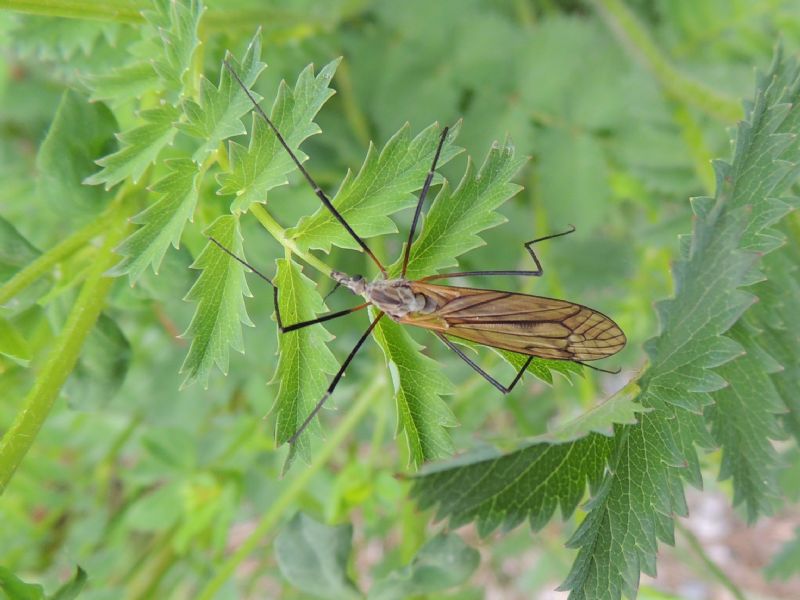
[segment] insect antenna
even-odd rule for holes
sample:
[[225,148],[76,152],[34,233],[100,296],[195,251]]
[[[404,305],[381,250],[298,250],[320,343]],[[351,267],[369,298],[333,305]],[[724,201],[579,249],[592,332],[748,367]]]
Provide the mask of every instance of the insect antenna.
[[388,276],[385,268],[365,242],[360,238],[333,205],[325,193],[311,176],[291,149],[276,126],[261,107],[229,62],[226,58],[223,62],[225,66],[253,104],[257,113],[268,125],[299,170],[310,185],[323,204],[341,224],[378,267],[385,278]]

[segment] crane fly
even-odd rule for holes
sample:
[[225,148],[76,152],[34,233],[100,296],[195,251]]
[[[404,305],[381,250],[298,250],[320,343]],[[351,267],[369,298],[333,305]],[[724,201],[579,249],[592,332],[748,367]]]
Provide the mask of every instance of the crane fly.
[[[283,334],[351,314],[373,305],[378,312],[335,374],[324,395],[288,441],[292,445],[315,417],[335,388],[348,366],[380,320],[385,316],[397,322],[423,328],[432,332],[474,370],[502,393],[509,393],[521,379],[534,357],[570,361],[604,372],[610,372],[584,363],[611,356],[621,350],[627,342],[624,333],[612,319],[593,309],[571,302],[526,294],[485,289],[432,284],[433,280],[474,276],[542,276],[543,268],[533,248],[535,243],[573,233],[576,228],[526,242],[524,246],[536,265],[535,270],[506,270],[462,272],[432,275],[416,281],[405,278],[416,229],[449,129],[444,127],[431,165],[420,193],[404,251],[400,278],[390,278],[384,266],[333,205],[328,197],[303,166],[284,138],[226,59],[225,66],[251,101],[257,113],[267,124],[322,203],[380,270],[381,278],[370,282],[360,275],[351,276],[334,270],[330,275],[337,285],[345,287],[366,301],[354,307],[325,314],[314,319],[288,325],[281,320],[277,287],[272,280],[212,238],[212,242],[271,286],[278,329]],[[485,371],[459,348],[450,338],[461,339],[527,356],[526,361],[508,386],[503,385]]]

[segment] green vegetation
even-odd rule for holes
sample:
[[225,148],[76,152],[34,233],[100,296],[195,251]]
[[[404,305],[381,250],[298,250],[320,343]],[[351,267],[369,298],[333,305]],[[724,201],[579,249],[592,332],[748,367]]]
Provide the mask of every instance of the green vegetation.
[[[481,598],[486,585],[526,598],[559,585],[574,599],[646,596],[639,574],[656,575],[656,550],[675,541],[675,517],[687,514],[686,484],[721,489],[751,522],[797,499],[800,426],[800,225],[795,181],[800,172],[800,64],[790,53],[800,39],[800,16],[787,0],[650,3],[630,0],[269,1],[129,0],[115,4],[52,0],[0,0],[0,190],[0,594],[13,598]],[[408,269],[411,278],[457,270],[532,268],[522,242],[576,225],[577,233],[538,245],[544,277],[475,279],[474,284],[568,299],[613,315],[629,336],[625,350],[601,366],[623,370],[612,376],[558,361],[535,360],[515,392],[504,397],[429,334],[382,320],[323,410],[290,450],[285,444],[322,396],[338,366],[367,326],[368,311],[287,334],[275,331],[271,288],[210,242],[209,235],[277,281],[284,324],[358,304],[327,277],[332,270],[375,277],[377,270],[314,194],[227,70],[227,58],[350,224],[396,275],[416,201],[445,123],[451,126]],[[510,381],[520,357],[468,345],[466,350],[500,381]],[[687,530],[684,534],[704,578],[744,595]],[[786,578],[797,570],[797,541],[778,554],[768,575]],[[505,564],[531,556],[527,571],[508,578]]]

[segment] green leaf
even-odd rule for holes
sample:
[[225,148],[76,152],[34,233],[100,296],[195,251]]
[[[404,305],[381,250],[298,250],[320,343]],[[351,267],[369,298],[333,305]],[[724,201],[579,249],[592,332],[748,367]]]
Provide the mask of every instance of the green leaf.
[[8,596],[9,600],[45,600],[44,588],[38,584],[32,584],[26,583],[15,575],[12,571],[0,564],[0,589]]
[[12,323],[0,316],[0,354],[9,358],[22,366],[28,366],[30,359],[32,358],[30,346],[27,341]]
[[183,158],[166,161],[168,173],[150,188],[156,198],[153,204],[132,218],[132,222],[140,225],[115,251],[124,257],[109,273],[115,275],[128,274],[131,285],[137,281],[148,266],[152,265],[153,271],[157,273],[170,244],[178,249],[186,221],[191,220],[198,200],[198,191],[201,175],[197,165],[190,159]]
[[166,99],[174,105],[192,87],[189,78],[192,56],[200,44],[198,33],[199,22],[204,9],[199,0],[186,0],[179,2],[167,0],[155,0],[155,10],[142,12],[148,22],[158,33],[162,43],[163,51],[153,63],[153,68],[161,80]]
[[[326,345],[333,338],[321,324],[279,334],[279,359],[274,379],[280,383],[273,410],[276,414],[276,440],[279,446],[291,438],[323,396],[330,382],[330,378],[337,370],[337,361]],[[279,298],[282,319],[285,326],[302,321],[310,320],[326,310],[322,299],[317,292],[314,283],[304,276],[296,264],[289,260],[277,260],[278,269],[275,283],[280,291]],[[296,452],[307,462],[311,459],[310,440],[312,433],[319,435],[321,431],[318,419],[314,419],[292,446],[285,470],[290,466]]]
[[339,600],[362,597],[347,573],[347,563],[350,557],[352,541],[352,526],[348,524],[337,526],[329,526],[318,522],[303,513],[297,513],[285,526],[275,540],[275,553],[281,573],[299,590],[317,597]]
[[369,591],[368,600],[402,600],[413,596],[434,594],[462,584],[475,572],[480,562],[480,555],[478,551],[467,545],[458,535],[442,533],[432,538],[422,547],[408,566],[402,569],[394,571],[384,578],[377,581]]
[[[221,68],[219,86],[215,87],[207,78],[201,75],[200,86],[200,98],[199,103],[189,99],[184,100],[183,108],[188,122],[179,125],[179,129],[204,141],[191,158],[200,164],[207,154],[217,149],[224,139],[247,133],[240,118],[252,108],[251,102],[223,64]],[[226,58],[247,87],[252,86],[259,74],[266,66],[260,59],[261,52],[260,33],[257,33],[249,45],[241,64],[229,54]]]
[[[253,127],[249,147],[245,148],[235,142],[228,144],[232,171],[218,175],[220,185],[219,194],[237,194],[232,206],[232,211],[246,211],[253,202],[266,202],[268,191],[287,182],[286,175],[296,167],[266,122],[253,112]],[[299,152],[299,146],[307,138],[321,131],[313,119],[322,106],[334,93],[328,86],[341,59],[337,59],[327,64],[315,77],[312,64],[301,72],[293,90],[282,81],[270,114],[271,119],[299,160],[304,161],[306,157]]]
[[454,415],[440,396],[453,393],[453,387],[449,380],[442,375],[440,365],[422,353],[422,349],[402,326],[384,317],[374,329],[374,335],[382,349],[394,384],[397,409],[397,434],[404,433],[409,452],[409,460],[412,465],[418,466],[427,461],[452,455],[453,448],[451,438],[444,428],[458,425]]
[[[410,127],[407,123],[389,140],[379,153],[371,143],[364,162],[357,175],[348,172],[332,202],[342,216],[359,236],[366,238],[398,231],[389,216],[414,204],[415,199],[412,193],[421,188],[431,164],[440,136],[438,127],[432,124],[411,140]],[[327,209],[321,207],[313,215],[301,219],[296,228],[290,230],[290,234],[304,248],[317,248],[329,252],[332,245],[353,249],[360,249],[358,245]],[[442,166],[463,150],[452,144],[460,128],[460,122],[452,127],[441,153],[438,165]]]
[[[505,222],[505,218],[494,211],[522,188],[510,182],[527,159],[514,159],[514,146],[507,142],[501,145],[495,142],[477,173],[471,160],[467,163],[466,171],[457,188],[451,192],[447,184],[443,185],[424,221],[419,238],[413,244],[409,259],[407,278],[413,279],[432,274],[444,268],[456,266],[458,256],[485,243],[477,234]],[[392,266],[390,271],[399,275],[401,259]]]
[[641,389],[632,381],[608,399],[574,419],[570,421],[541,437],[548,440],[563,441],[578,439],[592,432],[608,435],[613,435],[613,426],[619,424],[637,424],[637,413],[648,411],[637,400]]
[[90,185],[104,184],[106,190],[128,178],[134,183],[138,182],[147,167],[154,162],[164,147],[171,143],[177,131],[174,124],[180,116],[179,110],[169,105],[141,112],[140,118],[143,123],[117,135],[121,149],[96,161],[99,166],[103,167],[100,171],[86,178],[83,182]]
[[[229,346],[240,352],[244,352],[241,324],[252,325],[245,308],[244,296],[250,296],[242,266],[213,243],[209,241],[191,267],[201,269],[201,273],[184,299],[198,304],[189,326],[182,336],[191,339],[191,346],[181,369],[186,375],[182,388],[199,378],[206,387],[211,368],[215,363],[223,373],[227,373],[229,361]],[[242,242],[238,219],[230,214],[218,218],[204,231],[205,235],[213,238],[238,256],[243,257]]]
[[79,566],[78,566],[72,579],[61,586],[51,598],[51,600],[73,600],[78,597],[87,583],[88,577],[87,573]]
[[94,159],[107,152],[117,126],[113,116],[103,103],[89,103],[85,97],[72,90],[67,90],[62,97],[57,112],[37,155],[36,165],[40,175],[38,179],[39,193],[57,206],[59,212],[63,213],[65,207],[90,212],[97,211],[109,197],[102,189],[85,185],[83,181],[95,171]]
[[88,82],[92,89],[91,96],[92,101],[102,100],[114,104],[127,100],[139,98],[144,94],[160,88],[161,82],[150,61],[143,61],[130,64],[90,78]]
[[4,280],[19,268],[25,266],[37,258],[40,254],[39,250],[32,245],[17,229],[14,225],[2,217],[0,217],[0,280]]
[[[534,357],[532,361],[528,366],[527,371],[545,383],[552,385],[553,381],[553,372],[559,373],[568,380],[572,375],[583,374],[583,366],[575,362]],[[517,370],[521,369],[528,357],[520,354],[498,349],[493,350],[503,358],[503,359]]]
[[486,535],[501,525],[507,530],[527,519],[534,530],[540,530],[552,517],[556,509],[560,507],[562,519],[570,517],[586,492],[587,484],[594,490],[598,489],[606,467],[606,463],[614,447],[613,438],[593,433],[574,442],[562,443],[535,443],[506,454],[489,449],[471,453],[440,464],[428,465],[414,478],[412,494],[422,509],[438,504],[437,518],[447,517],[452,528],[475,520],[480,535]]
[[72,408],[80,410],[99,410],[109,404],[122,385],[127,374],[132,354],[130,343],[115,321],[103,313],[90,333],[83,348],[78,363],[65,384],[64,391]]

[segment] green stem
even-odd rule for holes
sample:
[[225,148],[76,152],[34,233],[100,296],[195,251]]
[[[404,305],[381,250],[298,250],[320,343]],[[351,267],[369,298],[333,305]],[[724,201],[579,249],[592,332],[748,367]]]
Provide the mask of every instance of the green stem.
[[[145,21],[141,11],[152,9],[152,2],[145,0],[115,0],[111,2],[101,2],[97,0],[0,0],[0,10],[4,9],[33,15],[85,19],[132,24],[140,24]],[[287,31],[291,31],[302,25],[313,30],[322,30],[330,27],[330,22],[322,17],[316,17],[298,10],[275,8],[266,3],[258,8],[232,10],[228,8],[209,9],[203,19],[209,31],[227,31],[233,29],[253,30],[258,23],[269,23],[271,28],[277,28]],[[340,17],[347,18],[347,10]]]
[[260,204],[256,203],[251,206],[249,210],[259,221],[265,228],[282,246],[301,258],[308,264],[327,276],[330,277],[332,270],[330,267],[309,252],[303,250],[296,244],[294,240],[288,237],[285,229],[278,224],[269,212]]
[[4,491],[31,446],[50,412],[61,388],[76,363],[84,342],[104,307],[106,297],[114,280],[103,275],[118,259],[112,249],[121,241],[126,229],[126,222],[119,207],[122,194],[115,200],[114,223],[110,225],[104,243],[98,250],[91,269],[62,330],[55,342],[45,363],[14,422],[0,441],[0,496]]
[[0,9],[6,9],[35,15],[99,20],[132,23],[142,22],[141,10],[151,7],[149,3],[143,0],[115,0],[111,2],[99,2],[95,0],[0,0]]
[[114,209],[108,209],[94,220],[40,256],[12,277],[0,287],[0,305],[4,304],[30,285],[50,270],[53,266],[79,249],[85,247],[88,241],[107,229],[114,217]]
[[275,527],[286,512],[303,492],[312,478],[328,461],[336,449],[351,433],[369,409],[374,398],[385,385],[385,377],[381,375],[373,378],[372,384],[360,394],[356,402],[324,445],[316,454],[310,465],[293,479],[260,520],[250,535],[231,557],[230,557],[218,568],[215,576],[197,596],[198,600],[211,600],[215,594],[231,576],[235,570],[263,541],[265,536]]
[[676,518],[675,525],[678,530],[707,569],[708,572],[738,600],[746,600],[746,596],[715,562],[712,561],[705,551],[700,542],[694,534],[678,520]]
[[666,56],[658,47],[643,24],[639,21],[634,13],[620,0],[591,0],[600,16],[622,44],[627,47],[654,76],[669,95],[682,102],[696,107],[723,122],[728,123],[740,120],[743,116],[742,109],[738,102],[718,93],[712,89],[686,76],[674,67]]

